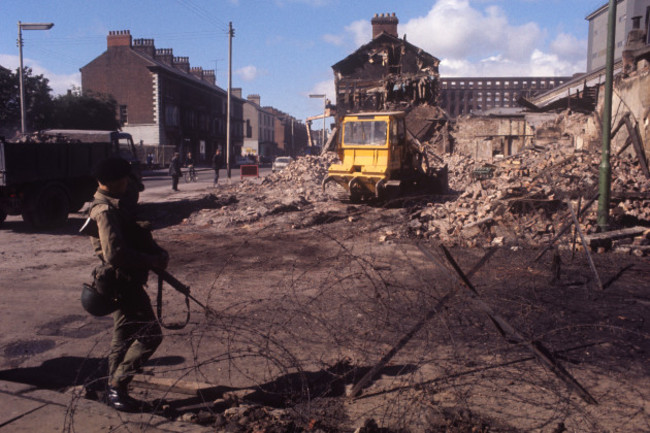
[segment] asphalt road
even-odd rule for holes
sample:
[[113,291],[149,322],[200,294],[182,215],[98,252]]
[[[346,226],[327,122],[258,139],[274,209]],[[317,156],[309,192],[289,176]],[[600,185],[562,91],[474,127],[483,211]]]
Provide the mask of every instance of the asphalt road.
[[[168,187],[171,191],[171,179],[166,168],[152,172],[146,172],[143,180],[146,189],[155,188]],[[197,168],[198,179],[195,186],[194,183],[187,184],[182,177],[179,181],[179,189],[183,189],[183,186],[191,186],[193,190],[197,186],[207,187],[212,185],[214,177],[214,170],[207,168]],[[232,168],[230,182],[238,182],[242,179],[239,168]],[[271,173],[271,167],[260,167],[259,174],[260,179]],[[226,168],[220,171],[220,177],[219,182],[229,182]],[[255,179],[250,177],[245,177],[248,179]],[[185,174],[186,170],[184,167],[183,171]]]

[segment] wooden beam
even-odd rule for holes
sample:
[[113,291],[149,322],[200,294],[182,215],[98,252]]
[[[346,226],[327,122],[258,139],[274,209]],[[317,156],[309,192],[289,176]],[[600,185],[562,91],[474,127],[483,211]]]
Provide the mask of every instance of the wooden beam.
[[[435,316],[450,299],[457,293],[461,286],[459,285],[453,288],[442,298],[437,302],[434,308],[427,312],[425,316],[418,322],[379,360],[354,386],[348,393],[348,397],[353,398],[357,396],[366,385],[411,339],[421,328]],[[472,275],[479,270],[496,251],[493,247],[482,258],[467,274]],[[429,252],[420,245],[417,247],[430,259],[432,259]]]
[[624,119],[629,135],[632,139],[632,143],[634,147],[641,166],[642,171],[647,179],[650,179],[650,171],[648,167],[648,164],[642,144],[642,143],[637,130],[632,123],[629,117],[624,117]]

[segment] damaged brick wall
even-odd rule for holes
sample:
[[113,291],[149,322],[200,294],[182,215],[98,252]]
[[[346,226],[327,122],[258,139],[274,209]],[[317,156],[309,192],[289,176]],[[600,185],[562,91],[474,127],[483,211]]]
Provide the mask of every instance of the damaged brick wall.
[[[640,70],[626,78],[621,77],[616,81],[612,101],[612,119],[613,127],[615,127],[625,113],[630,113],[631,122],[636,126],[645,150],[646,158],[650,157],[650,68],[646,67]],[[625,144],[628,134],[624,127],[613,137],[611,146],[612,152],[616,152]],[[602,100],[599,102],[598,111],[602,114]],[[634,149],[630,146],[626,152],[634,152]]]
[[455,151],[463,155],[469,156],[476,160],[490,161],[497,156],[508,156],[518,153],[522,148],[531,144],[534,136],[534,129],[522,115],[516,117],[462,117],[457,120],[454,136],[455,140]]

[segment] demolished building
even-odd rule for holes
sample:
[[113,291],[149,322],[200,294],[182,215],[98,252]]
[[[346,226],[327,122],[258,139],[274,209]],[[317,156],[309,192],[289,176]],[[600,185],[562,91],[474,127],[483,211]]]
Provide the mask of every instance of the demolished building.
[[437,105],[439,94],[439,66],[440,60],[416,46],[399,37],[397,32],[398,18],[394,14],[376,14],[372,19],[373,39],[342,60],[332,66],[335,77],[336,99],[336,117],[352,112],[408,111],[406,123],[410,132],[423,143],[429,141],[440,127],[446,123],[446,115]]

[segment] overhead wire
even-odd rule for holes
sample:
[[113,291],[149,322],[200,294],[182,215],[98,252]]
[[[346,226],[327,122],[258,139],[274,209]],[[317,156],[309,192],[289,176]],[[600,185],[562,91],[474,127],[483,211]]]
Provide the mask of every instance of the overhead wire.
[[211,14],[208,10],[191,0],[175,0],[182,6],[183,6],[205,21],[211,24],[215,24],[216,23],[221,26],[220,30],[227,34],[228,30],[228,26],[226,22],[218,18]]

